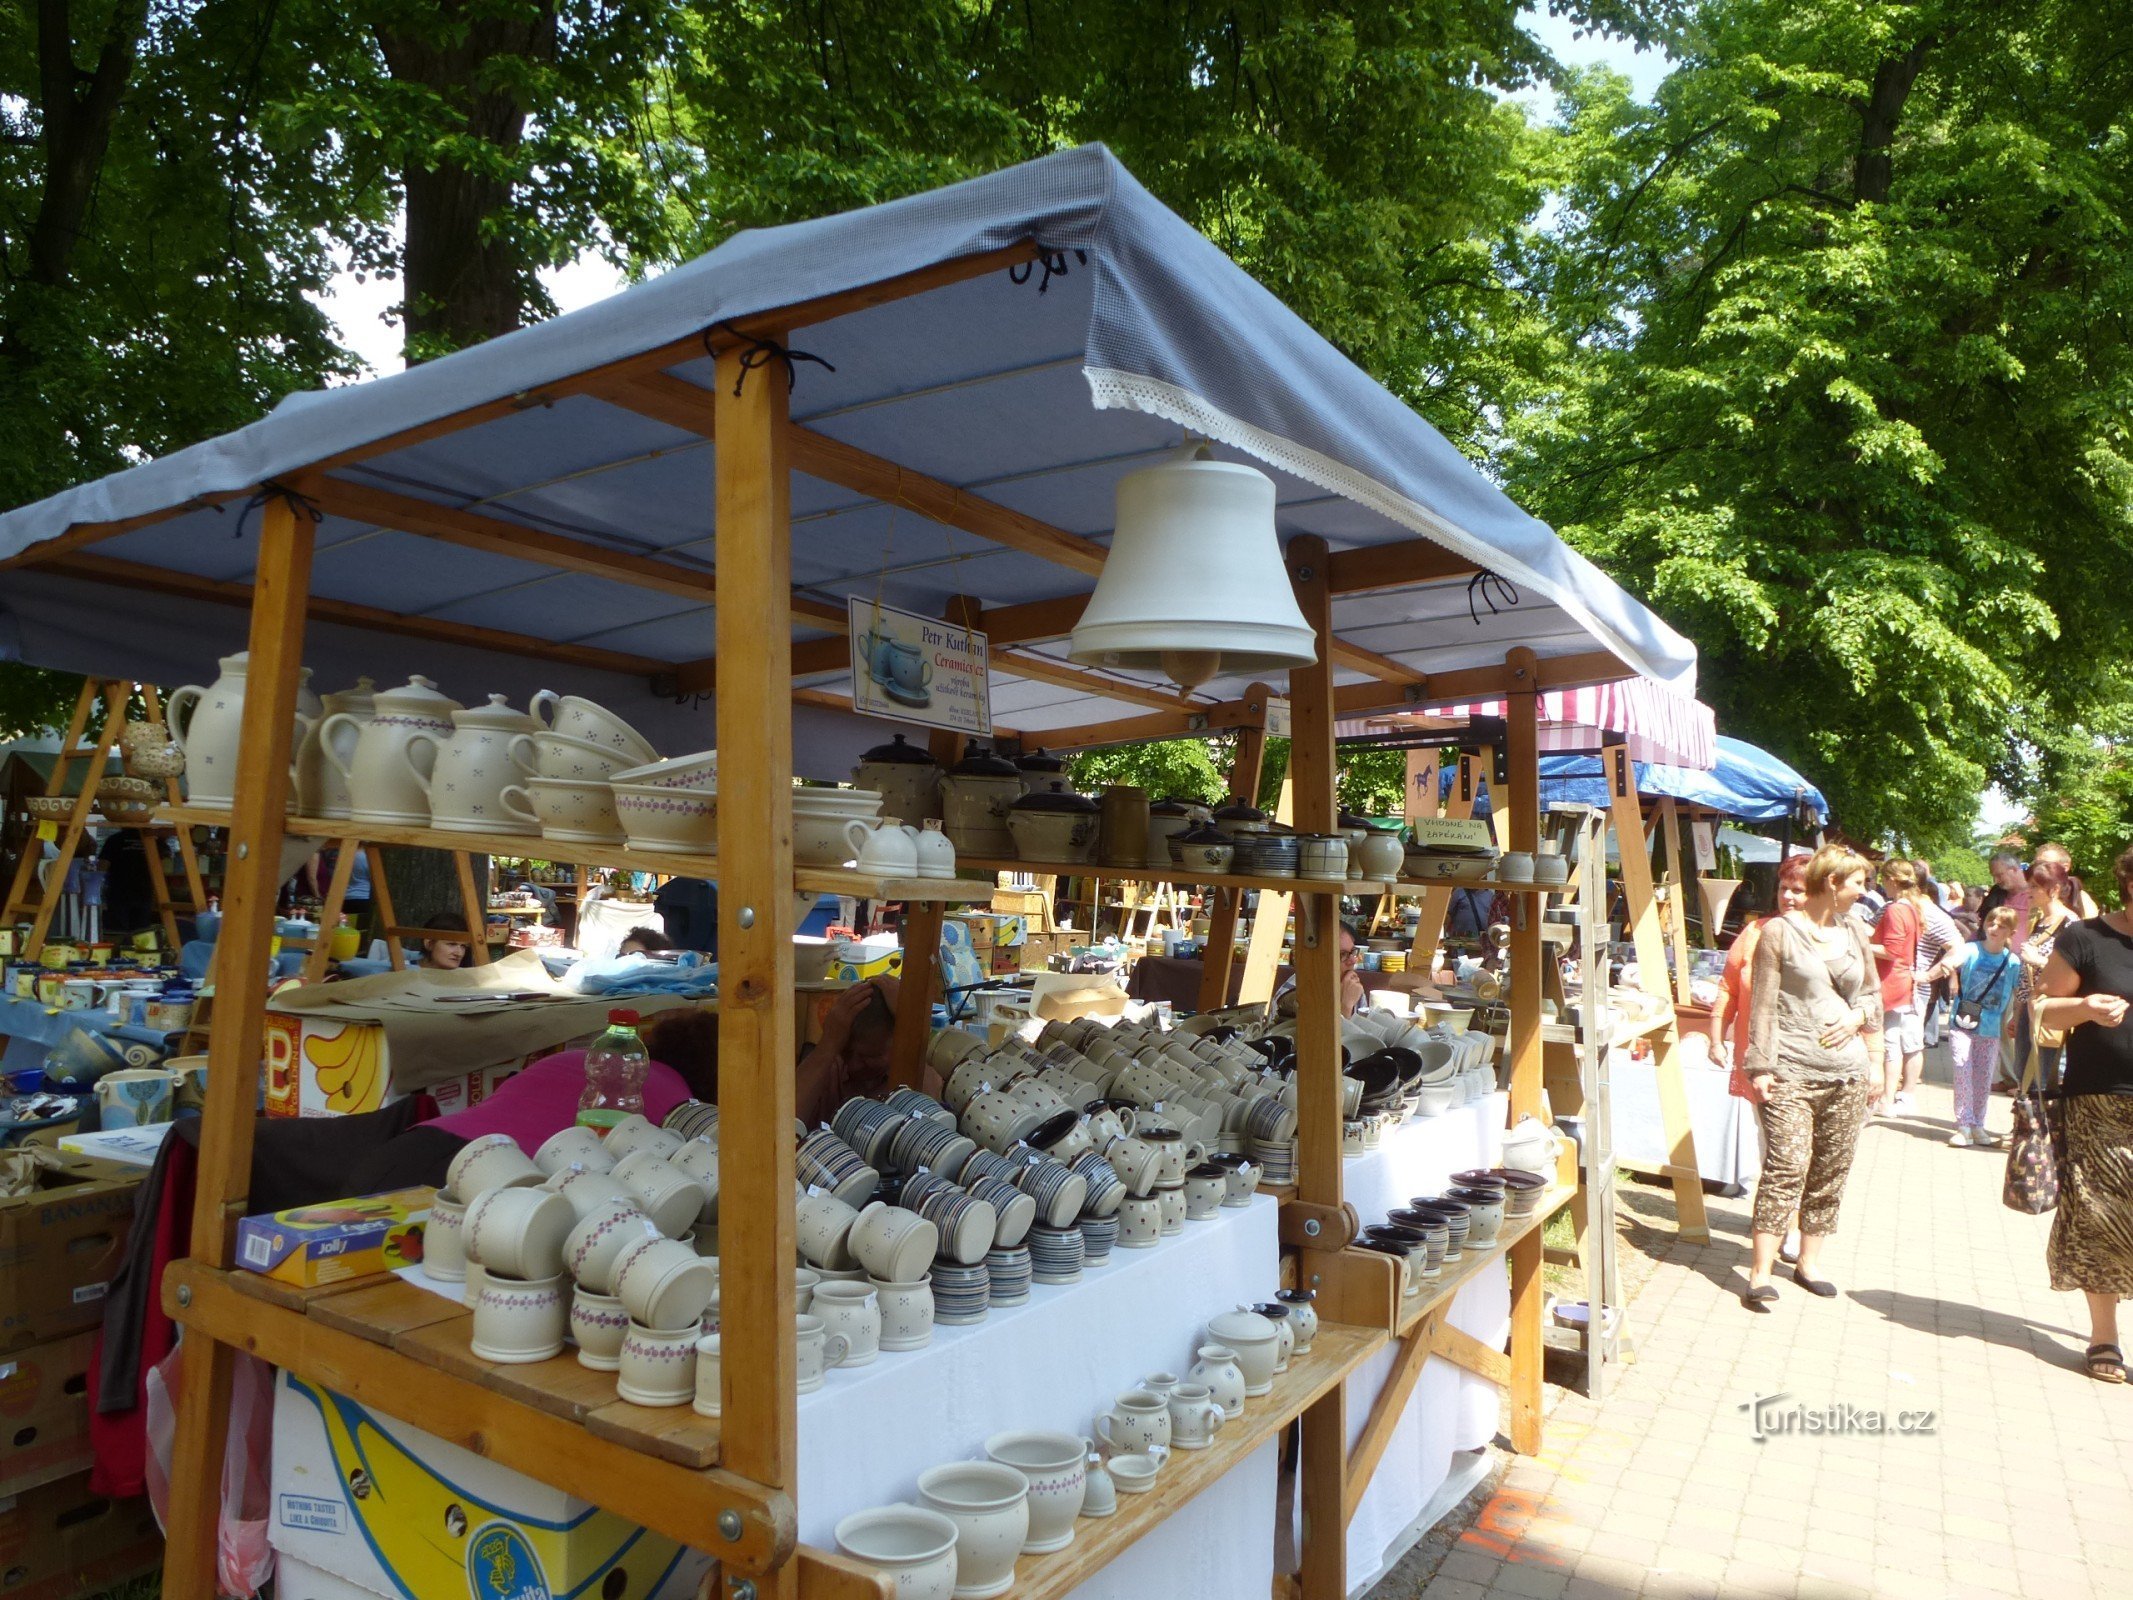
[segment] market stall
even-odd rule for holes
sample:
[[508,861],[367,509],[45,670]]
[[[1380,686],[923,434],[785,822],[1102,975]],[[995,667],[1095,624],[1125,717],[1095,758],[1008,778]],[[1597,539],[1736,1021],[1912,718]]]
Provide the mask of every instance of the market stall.
[[[906,949],[932,952],[946,904],[989,889],[996,862],[966,851],[961,879],[794,864],[794,775],[841,780],[878,733],[851,706],[882,662],[854,603],[984,635],[990,714],[934,735],[1108,739],[1265,727],[1250,663],[1119,663],[1069,641],[1103,574],[1120,478],[1176,457],[1182,429],[1263,473],[1306,645],[1287,659],[1296,829],[1333,834],[1335,720],[1397,706],[1502,696],[1515,849],[1537,842],[1537,695],[1637,675],[1688,686],[1694,651],[1476,473],[1450,446],[1092,147],[855,214],[755,233],[586,310],[377,382],[295,399],[251,427],[0,518],[13,636],[28,660],[75,666],[92,637],[103,669],[180,682],[210,649],[248,643],[212,1058],[191,1255],[164,1278],[164,1304],[202,1347],[179,1410],[168,1593],[210,1594],[218,1476],[236,1348],[716,1558],[726,1595],[885,1594],[881,1573],[817,1547],[810,1438],[796,1386],[793,942],[796,891],[904,901]],[[573,859],[703,876],[719,886],[722,1355],[717,1419],[633,1409],[468,1361],[464,1332],[408,1285],[269,1296],[233,1259],[246,1188],[274,879],[286,818],[298,662],[328,677],[426,673],[481,692],[567,691],[614,710],[663,750],[718,749],[717,850],[582,849]],[[1300,1419],[1301,1592],[1345,1595],[1348,1520],[1403,1408],[1378,1408],[1356,1435],[1343,1381],[1396,1339],[1410,1384],[1419,1347],[1508,1384],[1515,1446],[1540,1442],[1539,1222],[1472,1256],[1474,1274],[1508,1272],[1511,1354],[1444,1336],[1433,1294],[1401,1295],[1393,1257],[1349,1247],[1332,913],[1345,879],[1175,871],[1222,890],[1297,897],[1294,1190],[1177,1245],[1256,1238],[1251,1280],[1217,1269],[1195,1321],[1275,1282],[1268,1209],[1296,1281],[1320,1291],[1320,1346],[1245,1408],[1234,1448],[1182,1460],[1059,1553],[1022,1556],[1013,1593],[1063,1595],[1132,1560],[1139,1592],[1201,1593],[1192,1550],[1158,1560],[1167,1526],[1261,1520],[1274,1432]],[[1510,937],[1514,984],[1503,1070],[1513,1118],[1539,1106],[1541,922],[1522,912]],[[917,1080],[927,1045],[924,960],[897,1019],[898,1075]],[[998,1393],[954,1453],[967,1458],[988,1428],[1027,1427],[1052,1398]],[[1137,1376],[1138,1362],[1081,1374],[1080,1416]],[[495,848],[466,827],[404,830],[403,842]],[[1483,613],[1467,597],[1485,574],[1523,602]],[[870,1493],[886,1504],[929,1462],[914,1458]],[[981,1333],[1059,1313],[1072,1292]],[[1271,1577],[1273,1529],[1248,1562]],[[1183,537],[1153,553],[1204,561]]]

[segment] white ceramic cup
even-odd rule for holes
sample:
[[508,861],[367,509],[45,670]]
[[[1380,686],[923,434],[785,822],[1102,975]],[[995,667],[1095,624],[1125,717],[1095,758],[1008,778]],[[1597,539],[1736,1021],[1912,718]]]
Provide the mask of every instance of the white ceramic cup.
[[952,1462],[927,1470],[918,1478],[921,1505],[943,1515],[956,1525],[957,1600],[984,1600],[1005,1593],[1013,1583],[1015,1562],[1027,1538],[1030,1521],[1027,1480],[1019,1470],[994,1462]]
[[848,1247],[849,1234],[858,1214],[852,1207],[830,1195],[811,1195],[800,1200],[796,1207],[796,1235],[801,1253],[816,1267],[844,1270],[853,1269],[856,1264]]
[[608,1171],[614,1166],[617,1158],[606,1149],[598,1133],[589,1127],[574,1125],[559,1131],[544,1142],[535,1153],[533,1160],[543,1173],[551,1177],[575,1162],[595,1171]]
[[447,1187],[455,1194],[471,1199],[490,1189],[540,1184],[546,1175],[520,1148],[508,1134],[495,1133],[472,1140],[453,1156],[447,1171]]
[[632,1320],[620,1347],[617,1377],[617,1394],[625,1401],[645,1407],[670,1407],[690,1404],[695,1394],[698,1329],[693,1326],[677,1330],[648,1329]]
[[614,1266],[624,1250],[634,1243],[663,1236],[630,1197],[605,1200],[581,1218],[564,1241],[565,1267],[579,1285],[601,1295],[612,1294]]
[[913,1350],[927,1345],[932,1338],[935,1309],[929,1275],[912,1281],[901,1282],[870,1279],[877,1298],[881,1318],[880,1349],[892,1352]]
[[672,1332],[697,1327],[717,1292],[717,1272],[688,1242],[662,1238],[636,1240],[617,1256],[613,1270],[613,1290],[635,1323],[653,1331]]
[[827,1368],[842,1364],[848,1349],[848,1342],[842,1334],[829,1332],[822,1319],[809,1313],[798,1314],[795,1319],[797,1392],[803,1394],[822,1388]]
[[894,1282],[910,1282],[920,1277],[938,1252],[939,1236],[936,1226],[909,1210],[875,1203],[862,1212],[848,1236],[848,1249],[871,1277]]
[[1171,1392],[1168,1408],[1171,1424],[1171,1442],[1176,1448],[1201,1449],[1211,1444],[1226,1418],[1223,1408],[1212,1399],[1211,1392],[1204,1384],[1181,1384]]
[[850,1556],[889,1573],[897,1600],[951,1600],[956,1587],[958,1526],[950,1518],[924,1507],[898,1505],[860,1511],[842,1519],[835,1527],[836,1542]]
[[1124,1248],[1149,1248],[1157,1242],[1162,1232],[1162,1207],[1160,1199],[1137,1196],[1125,1200],[1118,1211],[1119,1227],[1116,1244]]
[[641,1208],[669,1238],[682,1239],[700,1218],[709,1198],[702,1184],[647,1148],[625,1157],[614,1169],[612,1176],[636,1198]]
[[468,1204],[464,1227],[466,1254],[494,1272],[529,1281],[551,1278],[562,1271],[565,1242],[577,1220],[570,1203],[556,1194],[536,1186],[489,1189]]
[[796,1291],[795,1300],[796,1312],[804,1314],[810,1312],[813,1293],[823,1280],[821,1275],[816,1269],[799,1266],[796,1270]]
[[1159,1471],[1169,1452],[1166,1447],[1148,1451],[1118,1454],[1111,1457],[1107,1467],[1114,1485],[1119,1492],[1136,1494],[1145,1493],[1153,1488]]
[[990,1460],[1017,1469],[1028,1482],[1028,1529],[1022,1549],[1025,1554],[1045,1554],[1064,1549],[1072,1541],[1075,1520],[1082,1510],[1086,1485],[1086,1441],[1080,1436],[1054,1432],[1019,1430],[994,1434],[986,1440],[985,1453]]
[[1145,1389],[1128,1390],[1119,1396],[1112,1409],[1096,1417],[1097,1438],[1113,1453],[1143,1451],[1157,1445],[1168,1446],[1172,1439],[1166,1397]]
[[548,1360],[561,1353],[569,1327],[569,1291],[560,1273],[541,1280],[523,1281],[487,1268],[473,1306],[470,1347],[475,1357],[498,1364],[524,1364]]
[[569,1323],[571,1335],[577,1346],[577,1361],[590,1370],[617,1371],[621,1346],[629,1324],[629,1318],[620,1301],[611,1296],[592,1292],[580,1283],[573,1292]]
[[700,1416],[719,1417],[722,1409],[721,1390],[722,1377],[721,1362],[721,1335],[713,1331],[698,1338],[693,1408]]
[[879,1356],[883,1314],[873,1284],[827,1281],[816,1287],[810,1313],[821,1319],[829,1332],[842,1334],[847,1342],[847,1353],[837,1365],[862,1366],[870,1364]]
[[431,1200],[424,1229],[422,1272],[433,1280],[443,1282],[464,1281],[466,1274],[466,1257],[464,1224],[466,1205],[446,1190],[438,1190]]
[[579,1163],[573,1163],[550,1177],[544,1186],[565,1198],[581,1220],[599,1210],[605,1203],[620,1200],[636,1206],[635,1196],[608,1171],[597,1170]]

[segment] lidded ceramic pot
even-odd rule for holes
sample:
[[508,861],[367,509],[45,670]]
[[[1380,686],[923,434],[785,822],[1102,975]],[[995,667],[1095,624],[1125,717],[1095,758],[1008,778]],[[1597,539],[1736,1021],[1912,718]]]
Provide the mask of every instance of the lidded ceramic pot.
[[1024,794],[1023,776],[1014,763],[981,746],[973,746],[963,759],[940,780],[941,802],[946,831],[960,856],[1013,857],[1017,844],[1008,826],[1009,811]]
[[534,738],[540,726],[531,715],[511,708],[502,694],[490,694],[485,705],[454,710],[451,714],[452,732],[447,740],[425,730],[412,730],[400,748],[403,761],[427,797],[431,825],[440,829],[537,835],[541,827],[502,806],[502,789],[532,778],[537,770]]
[[887,744],[877,745],[862,754],[852,776],[858,789],[880,792],[883,817],[915,826],[942,814],[941,766],[928,751],[911,744],[899,733]]
[[1096,800],[1061,787],[1025,794],[1010,807],[1007,820],[1015,852],[1023,861],[1080,865],[1092,860],[1098,836],[1100,807]]
[[421,825],[430,822],[429,802],[420,780],[422,770],[409,761],[405,747],[417,732],[440,740],[453,732],[452,714],[463,707],[440,692],[432,680],[416,674],[403,686],[374,694],[372,719],[361,725],[352,760],[343,765],[334,752],[339,729],[352,720],[344,713],[326,718],[323,727],[326,758],[340,768],[350,794],[352,820]]

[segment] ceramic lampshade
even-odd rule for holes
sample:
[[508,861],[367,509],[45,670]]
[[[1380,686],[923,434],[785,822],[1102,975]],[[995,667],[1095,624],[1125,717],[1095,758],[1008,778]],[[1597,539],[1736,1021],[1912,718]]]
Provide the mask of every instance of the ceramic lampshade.
[[1209,460],[1203,446],[1122,479],[1117,488],[1114,540],[1098,584],[1071,636],[1070,655],[1079,664],[1160,672],[1187,689],[1221,674],[1257,675],[1309,664],[1316,659],[1316,638],[1296,602],[1275,532],[1275,486],[1266,475],[1246,465]]

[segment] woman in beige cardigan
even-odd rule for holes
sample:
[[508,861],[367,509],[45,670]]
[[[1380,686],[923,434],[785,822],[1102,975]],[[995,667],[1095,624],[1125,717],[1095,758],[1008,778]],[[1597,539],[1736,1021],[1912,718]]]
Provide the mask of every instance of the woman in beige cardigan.
[[1752,1263],[1744,1305],[1761,1313],[1778,1297],[1770,1278],[1788,1218],[1797,1207],[1802,1241],[1794,1281],[1818,1297],[1835,1297],[1837,1288],[1814,1270],[1822,1247],[1833,1228],[1881,1055],[1882,1008],[1872,936],[1850,910],[1865,888],[1869,863],[1841,846],[1823,846],[1807,865],[1805,905],[1765,924],[1755,957],[1746,1069],[1751,1096],[1762,1102],[1766,1149],[1755,1204]]

